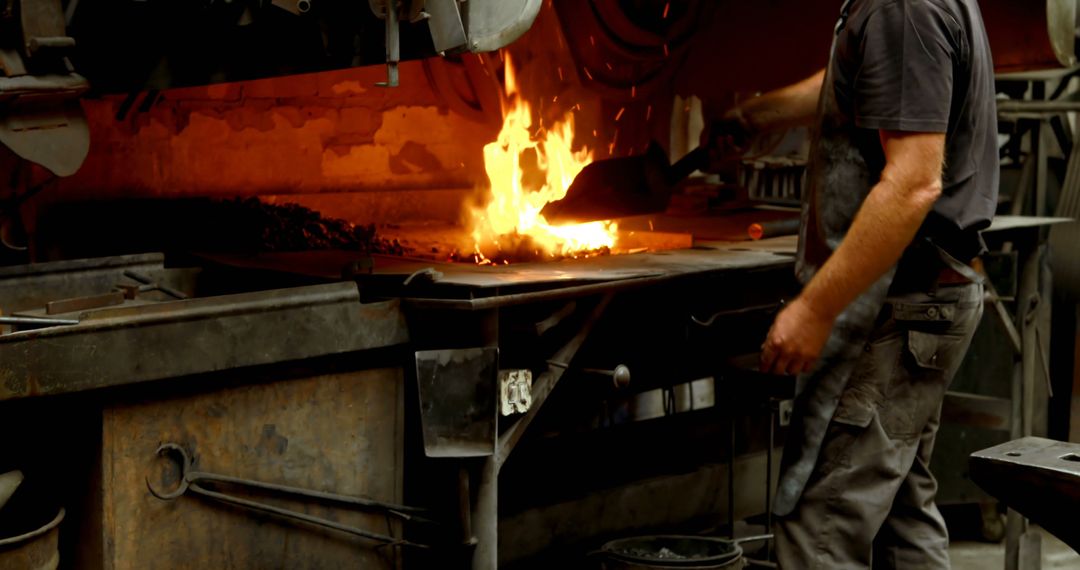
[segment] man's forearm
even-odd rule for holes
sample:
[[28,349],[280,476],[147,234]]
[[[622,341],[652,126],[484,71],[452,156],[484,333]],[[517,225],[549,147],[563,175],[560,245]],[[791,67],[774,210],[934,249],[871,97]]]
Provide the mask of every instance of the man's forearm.
[[754,133],[768,132],[810,124],[816,116],[825,71],[821,70],[813,76],[797,83],[748,100],[738,105],[730,112],[740,119],[749,132]]
[[917,161],[941,162],[941,153],[928,151],[920,157],[917,153],[909,154],[903,162],[892,163],[886,168],[881,180],[871,191],[861,207],[842,243],[805,288],[802,295],[808,306],[825,318],[835,318],[849,304],[893,266],[913,239],[941,193],[940,166],[927,168],[925,163],[920,165]]

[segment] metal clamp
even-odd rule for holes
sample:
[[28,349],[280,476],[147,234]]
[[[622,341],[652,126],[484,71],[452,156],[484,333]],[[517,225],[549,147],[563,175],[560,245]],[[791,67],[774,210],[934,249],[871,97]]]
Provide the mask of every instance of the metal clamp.
[[712,327],[718,320],[725,317],[755,313],[760,312],[764,314],[776,314],[785,306],[785,302],[782,298],[778,302],[734,309],[727,309],[716,312],[706,319],[700,319],[692,314],[690,317],[691,322],[699,326],[706,328]]
[[189,492],[236,506],[336,530],[392,546],[407,546],[419,548],[429,548],[428,546],[389,536],[371,532],[360,528],[208,489],[203,487],[204,483],[222,483],[288,495],[342,504],[381,512],[409,522],[433,523],[433,521],[417,516],[423,509],[378,501],[366,498],[336,494],[203,472],[194,470],[191,459],[183,447],[175,443],[164,443],[157,450],[157,456],[172,458],[180,467],[180,480],[176,489],[166,492],[155,489],[147,476],[146,484],[150,493],[158,499],[169,501],[178,499]]

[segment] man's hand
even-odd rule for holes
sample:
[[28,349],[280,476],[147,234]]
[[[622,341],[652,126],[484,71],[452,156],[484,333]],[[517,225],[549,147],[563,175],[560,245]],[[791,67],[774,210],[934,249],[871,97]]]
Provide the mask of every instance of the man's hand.
[[830,335],[835,319],[825,316],[802,298],[798,297],[778,314],[762,347],[760,368],[762,372],[783,375],[792,375],[808,372],[812,369]]
[[719,172],[724,164],[739,160],[746,152],[753,135],[746,124],[736,110],[731,110],[720,119],[707,124],[701,135],[699,144],[708,150],[709,160],[707,170],[711,172]]

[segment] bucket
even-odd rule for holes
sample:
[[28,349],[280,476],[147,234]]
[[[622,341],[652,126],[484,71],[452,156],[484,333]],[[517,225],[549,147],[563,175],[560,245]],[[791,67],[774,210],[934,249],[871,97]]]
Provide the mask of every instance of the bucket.
[[710,537],[675,535],[651,535],[614,540],[603,545],[594,555],[601,560],[604,570],[660,570],[683,569],[710,570],[741,570],[744,566],[741,543],[769,539],[771,535],[758,536],[732,540]]
[[59,526],[65,515],[65,510],[61,507],[55,517],[49,522],[37,529],[20,535],[7,538],[0,538],[0,568],[7,570],[55,570],[59,564],[59,552],[58,548]]

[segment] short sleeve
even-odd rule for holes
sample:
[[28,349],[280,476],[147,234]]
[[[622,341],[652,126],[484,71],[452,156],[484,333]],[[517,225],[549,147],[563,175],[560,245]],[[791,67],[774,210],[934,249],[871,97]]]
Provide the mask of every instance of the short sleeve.
[[955,51],[948,17],[933,7],[932,2],[912,2],[896,0],[884,4],[868,17],[860,42],[861,60],[854,84],[855,124],[861,128],[919,132],[945,133],[948,129],[952,98],[954,59]]

